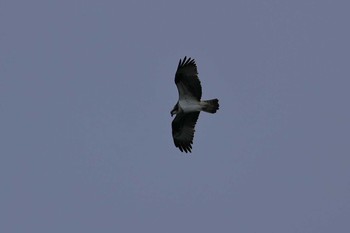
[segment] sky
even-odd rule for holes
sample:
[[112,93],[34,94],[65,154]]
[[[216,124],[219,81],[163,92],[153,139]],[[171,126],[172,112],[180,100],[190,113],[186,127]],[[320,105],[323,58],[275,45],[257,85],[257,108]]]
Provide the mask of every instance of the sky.
[[[263,0],[213,1],[148,1],[74,0],[48,1],[0,0],[0,232],[58,232],[74,233],[107,232],[230,232],[307,233],[350,232],[350,147],[349,71],[350,57],[349,2],[317,0],[289,1]],[[172,142],[170,111],[178,99],[174,77],[178,62],[184,55],[196,59],[203,90],[203,99],[219,98],[220,110],[215,114],[201,113],[197,123],[192,154],[181,153]]]

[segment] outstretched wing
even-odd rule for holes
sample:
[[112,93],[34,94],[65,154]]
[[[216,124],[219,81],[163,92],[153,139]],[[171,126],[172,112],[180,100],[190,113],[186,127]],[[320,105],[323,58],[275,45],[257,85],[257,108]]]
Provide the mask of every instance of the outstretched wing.
[[200,112],[192,112],[188,113],[178,113],[172,123],[172,133],[175,146],[179,148],[181,152],[191,152],[193,140],[195,129],[195,125],[198,119],[199,115]]
[[202,90],[200,81],[198,77],[198,73],[196,64],[194,59],[188,58],[187,60],[186,55],[183,60],[180,59],[176,73],[175,78],[175,83],[178,89],[179,95],[179,99],[182,99],[187,97],[194,98],[199,101],[200,101],[202,94]]

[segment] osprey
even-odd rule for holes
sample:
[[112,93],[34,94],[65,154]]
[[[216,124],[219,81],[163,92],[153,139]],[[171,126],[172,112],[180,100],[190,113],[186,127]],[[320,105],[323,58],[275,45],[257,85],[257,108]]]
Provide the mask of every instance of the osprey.
[[201,101],[202,91],[201,84],[198,76],[197,67],[194,59],[188,58],[185,56],[183,60],[180,59],[175,76],[175,83],[177,87],[179,95],[179,99],[171,112],[171,116],[176,115],[175,119],[172,122],[172,134],[175,146],[179,148],[181,152],[191,152],[196,123],[201,110],[210,113],[215,113],[219,108],[218,99],[214,99]]

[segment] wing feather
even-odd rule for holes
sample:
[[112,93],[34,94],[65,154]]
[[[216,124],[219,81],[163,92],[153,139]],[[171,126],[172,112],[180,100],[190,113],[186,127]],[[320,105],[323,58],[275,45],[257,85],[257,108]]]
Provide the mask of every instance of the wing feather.
[[200,101],[202,94],[202,89],[200,81],[198,75],[197,67],[194,59],[188,58],[185,56],[183,60],[180,59],[176,73],[175,78],[175,83],[177,86],[179,94],[180,99],[185,96],[193,97],[199,101]]
[[178,113],[172,123],[172,133],[175,146],[179,148],[181,152],[191,152],[193,141],[194,134],[195,130],[195,126],[198,119],[199,115],[200,112],[192,112],[188,113]]

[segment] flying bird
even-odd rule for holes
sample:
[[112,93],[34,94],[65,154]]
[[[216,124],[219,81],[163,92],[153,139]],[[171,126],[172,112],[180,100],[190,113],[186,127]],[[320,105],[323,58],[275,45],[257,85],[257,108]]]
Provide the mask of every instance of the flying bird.
[[195,126],[201,110],[202,111],[210,113],[215,113],[219,108],[218,99],[205,100],[201,101],[202,89],[198,74],[197,67],[194,59],[188,58],[185,56],[183,60],[180,59],[175,76],[175,83],[177,87],[179,95],[179,98],[172,111],[170,116],[177,115],[172,122],[172,134],[175,146],[179,148],[181,152],[191,152],[192,148]]

